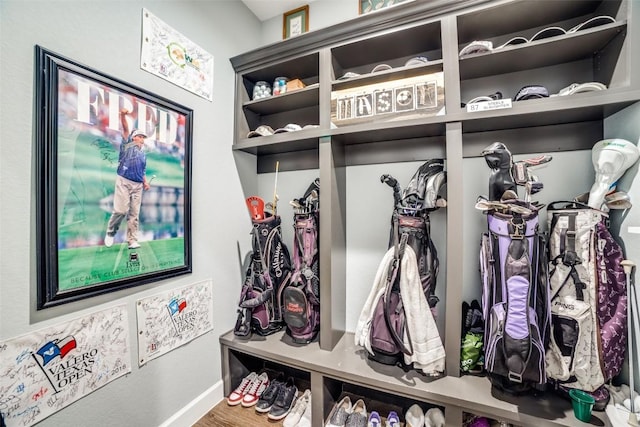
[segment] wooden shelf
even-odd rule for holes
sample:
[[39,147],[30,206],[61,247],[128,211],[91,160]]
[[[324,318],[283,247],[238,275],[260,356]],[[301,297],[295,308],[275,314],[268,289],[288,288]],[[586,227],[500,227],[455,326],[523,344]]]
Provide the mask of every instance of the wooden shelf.
[[296,110],[301,108],[317,106],[319,99],[319,84],[314,84],[304,88],[282,94],[244,103],[243,108],[257,114],[266,115],[288,111]]
[[503,73],[534,69],[557,64],[570,62],[585,58],[591,58],[595,55],[615,37],[626,29],[626,21],[613,23],[568,34],[523,44],[507,47],[487,53],[471,55],[460,59],[460,76],[462,80],[498,75]]

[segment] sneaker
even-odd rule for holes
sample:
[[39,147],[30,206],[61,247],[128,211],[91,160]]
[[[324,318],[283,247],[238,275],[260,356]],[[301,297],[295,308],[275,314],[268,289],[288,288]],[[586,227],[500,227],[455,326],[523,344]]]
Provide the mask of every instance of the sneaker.
[[284,374],[280,373],[277,378],[270,382],[269,386],[263,392],[255,406],[255,410],[260,413],[265,413],[270,411],[278,395],[281,388],[284,387]]
[[252,383],[259,376],[254,372],[252,372],[243,379],[238,387],[231,393],[227,399],[227,403],[231,406],[234,406],[240,404],[246,392]]
[[279,420],[286,417],[292,408],[297,398],[298,392],[297,388],[292,377],[289,377],[283,387],[280,388],[278,395],[268,414],[268,418],[272,420]]
[[347,418],[345,423],[345,427],[367,427],[367,413],[366,406],[363,400],[359,398],[353,406],[351,414]]
[[405,427],[423,427],[425,422],[425,417],[424,413],[419,405],[415,404],[409,408],[405,414]]
[[305,410],[296,427],[312,427],[311,416],[312,408],[311,401],[311,397],[310,395],[308,405],[307,405]]
[[396,412],[391,410],[387,417],[386,423],[386,427],[400,427],[400,421],[398,416]]
[[425,414],[425,427],[445,427],[445,418],[443,412],[438,408],[430,408]]
[[382,427],[382,421],[378,412],[376,411],[372,411],[369,416],[367,427]]
[[107,233],[105,236],[104,241],[104,245],[107,247],[111,247],[114,243],[114,236],[112,236]]
[[135,249],[140,248],[140,244],[136,241],[135,241],[131,243],[130,243],[128,247],[130,249]]
[[241,403],[243,407],[250,407],[254,405],[258,402],[259,398],[268,386],[270,382],[267,374],[263,372],[251,383],[242,399]]
[[300,427],[300,422],[305,412],[309,411],[310,415],[311,397],[311,391],[308,389],[297,399],[295,404],[289,413],[286,417],[283,422],[283,427]]
[[344,427],[347,417],[351,414],[353,410],[351,401],[349,396],[345,396],[342,400],[335,405],[330,414],[328,420],[325,427]]

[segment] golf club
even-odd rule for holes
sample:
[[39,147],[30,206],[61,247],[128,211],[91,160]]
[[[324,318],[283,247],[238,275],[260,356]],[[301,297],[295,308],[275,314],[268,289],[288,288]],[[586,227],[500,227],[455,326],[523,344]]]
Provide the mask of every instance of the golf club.
[[630,399],[630,411],[628,420],[628,424],[632,426],[639,426],[635,412],[634,397],[634,366],[635,360],[633,356],[633,324],[632,322],[634,309],[633,308],[635,297],[635,293],[633,287],[631,287],[631,274],[635,265],[634,261],[628,260],[624,260],[620,263],[623,266],[626,278],[627,288],[627,307],[628,347],[629,373],[629,385],[631,394]]

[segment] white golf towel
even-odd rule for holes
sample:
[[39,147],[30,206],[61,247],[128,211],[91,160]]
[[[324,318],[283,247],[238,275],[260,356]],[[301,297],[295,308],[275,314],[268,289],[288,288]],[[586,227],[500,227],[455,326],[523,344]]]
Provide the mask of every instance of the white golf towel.
[[[429,305],[422,289],[415,252],[407,244],[401,262],[400,291],[404,307],[406,324],[404,340],[408,347],[410,335],[413,355],[404,355],[404,363],[409,364],[413,363],[414,368],[420,370],[428,375],[439,375],[444,371],[445,353],[439,333]],[[373,313],[379,299],[384,295],[387,275],[392,264],[394,253],[394,248],[390,248],[385,255],[377,271],[371,291],[365,303],[358,321],[355,334],[355,344],[364,347],[369,353],[373,354],[370,341],[371,328]]]

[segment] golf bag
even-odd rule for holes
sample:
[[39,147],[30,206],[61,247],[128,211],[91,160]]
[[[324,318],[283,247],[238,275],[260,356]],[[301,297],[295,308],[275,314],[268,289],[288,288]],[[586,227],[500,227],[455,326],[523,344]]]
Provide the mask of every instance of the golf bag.
[[[372,314],[369,339],[370,347],[369,358],[384,364],[401,365],[413,360],[414,352],[422,340],[417,334],[427,333],[431,348],[438,349],[442,347],[432,312],[438,301],[435,292],[439,263],[436,248],[431,238],[429,212],[447,204],[438,195],[446,179],[443,159],[432,159],[423,164],[414,175],[406,189],[401,193],[400,187],[397,181],[388,175],[383,175],[380,180],[394,188],[394,210],[391,221],[389,250],[380,267],[385,273],[380,278],[383,283],[374,284],[372,295],[378,292]],[[423,312],[419,314],[425,318],[421,328],[429,330],[412,331],[407,324],[408,318],[415,319],[417,309]],[[403,294],[401,286],[415,276],[421,289],[411,289],[409,294]],[[407,266],[405,256],[414,261]]]
[[[483,316],[485,320],[484,340],[485,356],[484,365],[488,376],[494,388],[508,393],[519,394],[530,391],[543,390],[546,383],[545,360],[545,350],[548,340],[550,325],[548,270],[548,260],[545,240],[539,229],[539,211],[542,207],[540,203],[530,201],[530,196],[541,189],[542,185],[535,176],[530,173],[529,168],[550,161],[551,157],[545,156],[513,163],[509,150],[501,143],[494,143],[485,149],[482,154],[492,171],[489,188],[491,200],[479,198],[476,207],[487,213],[488,231],[482,235],[480,255],[480,270],[483,287],[482,296]],[[526,196],[524,200],[518,198],[516,186],[525,186]]]
[[[502,211],[492,210],[487,213],[488,232],[483,233],[480,256],[480,268],[483,285],[483,315],[485,319],[485,368],[492,385],[498,389],[510,393],[518,394],[532,390],[543,390],[546,382],[545,365],[545,351],[550,325],[547,260],[545,239],[538,231],[538,207],[518,200],[502,201],[507,206]],[[510,209],[510,205],[525,207],[529,210],[529,214],[518,213]]]
[[281,294],[291,277],[291,263],[289,251],[282,239],[281,232],[281,218],[276,215],[266,215],[263,219],[252,218],[252,251],[251,256],[245,266],[245,277],[241,292],[237,319],[234,331],[235,335],[245,337],[254,332],[260,335],[269,335],[282,329],[284,325],[281,307]]
[[294,207],[294,218],[293,269],[291,279],[282,292],[283,300],[283,317],[287,327],[286,331],[296,343],[309,343],[315,339],[320,329],[320,292],[319,269],[319,179],[316,179],[309,187],[302,198],[290,202]]
[[625,356],[627,341],[627,302],[625,273],[620,263],[624,258],[622,248],[608,230],[608,217],[605,213],[577,201],[569,202],[555,202],[548,206],[551,302],[552,320],[552,332],[546,358],[547,374],[551,383],[557,387],[567,389],[574,388],[589,392],[596,400],[595,410],[604,410],[609,396],[604,384],[620,372]]

